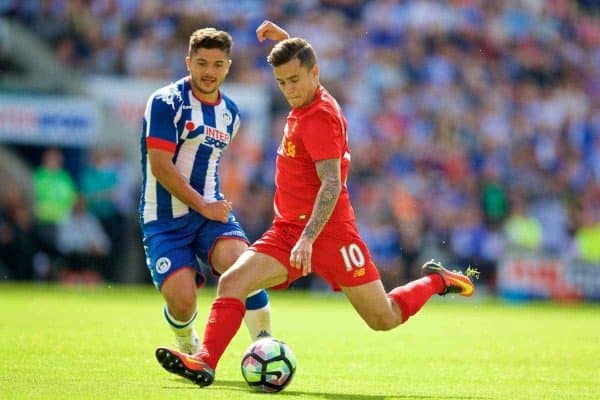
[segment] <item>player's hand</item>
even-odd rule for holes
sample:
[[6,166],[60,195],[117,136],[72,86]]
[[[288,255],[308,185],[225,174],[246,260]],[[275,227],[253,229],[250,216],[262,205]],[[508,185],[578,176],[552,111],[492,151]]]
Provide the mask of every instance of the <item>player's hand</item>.
[[226,200],[217,200],[219,201],[205,203],[205,204],[201,212],[202,215],[209,219],[225,223],[229,220],[229,214],[232,208],[232,204]]
[[267,39],[275,41],[280,41],[289,38],[289,34],[282,28],[276,24],[268,20],[264,20],[259,26],[256,30],[257,39],[261,42]]
[[291,266],[295,268],[302,269],[302,275],[305,276],[312,272],[311,262],[313,242],[309,239],[301,237],[292,249],[290,255],[290,262]]

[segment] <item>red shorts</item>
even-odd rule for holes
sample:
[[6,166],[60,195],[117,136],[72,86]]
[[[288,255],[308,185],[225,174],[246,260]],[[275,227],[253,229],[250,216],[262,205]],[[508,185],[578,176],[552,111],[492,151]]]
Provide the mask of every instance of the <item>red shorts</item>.
[[[380,279],[379,273],[371,258],[367,247],[360,237],[353,221],[329,224],[325,227],[314,243],[311,263],[312,271],[329,283],[333,290],[339,291],[341,286],[348,287],[357,286]],[[288,280],[274,288],[285,288],[302,276],[302,270],[291,266],[289,261],[291,250],[296,243],[304,229],[302,226],[276,221],[270,229],[249,248],[258,252],[272,256],[288,269]]]

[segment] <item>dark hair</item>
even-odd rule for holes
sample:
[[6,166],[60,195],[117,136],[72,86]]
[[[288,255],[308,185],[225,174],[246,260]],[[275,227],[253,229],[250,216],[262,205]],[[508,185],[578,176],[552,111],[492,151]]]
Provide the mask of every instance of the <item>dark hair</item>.
[[301,66],[306,67],[309,69],[313,67],[317,62],[316,54],[309,42],[301,38],[290,38],[279,42],[273,48],[267,58],[268,63],[274,67],[276,67],[286,63],[296,58],[300,59]]
[[212,49],[219,49],[225,52],[229,57],[233,43],[231,35],[224,31],[215,30],[217,29],[210,27],[196,30],[191,34],[189,44],[189,55],[195,53],[199,48]]

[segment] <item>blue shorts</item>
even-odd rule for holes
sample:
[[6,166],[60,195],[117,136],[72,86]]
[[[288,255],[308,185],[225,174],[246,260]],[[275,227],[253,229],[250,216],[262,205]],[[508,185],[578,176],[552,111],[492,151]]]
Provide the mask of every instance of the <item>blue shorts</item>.
[[[191,212],[181,217],[167,221],[155,221],[142,225],[143,241],[147,266],[150,271],[154,285],[159,289],[167,278],[176,271],[182,268],[193,268],[197,273],[196,283],[199,288],[205,281],[198,260],[212,268],[209,261],[210,254],[217,240],[224,238],[236,239],[249,243],[248,239],[244,231],[231,212],[228,223],[209,220],[197,213]],[[217,273],[213,268],[213,273]]]

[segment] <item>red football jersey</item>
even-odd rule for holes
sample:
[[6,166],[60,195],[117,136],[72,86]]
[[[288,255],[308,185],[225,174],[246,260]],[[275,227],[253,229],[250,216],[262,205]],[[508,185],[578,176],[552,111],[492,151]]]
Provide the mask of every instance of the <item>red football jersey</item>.
[[315,97],[311,103],[303,107],[292,109],[287,118],[284,134],[276,160],[274,209],[275,219],[305,226],[310,217],[321,182],[316,172],[315,163],[320,160],[337,158],[341,160],[341,169],[342,189],[337,203],[328,223],[354,220],[354,212],[350,203],[346,182],[350,160],[347,132],[347,123],[338,103],[321,85],[317,90]]

